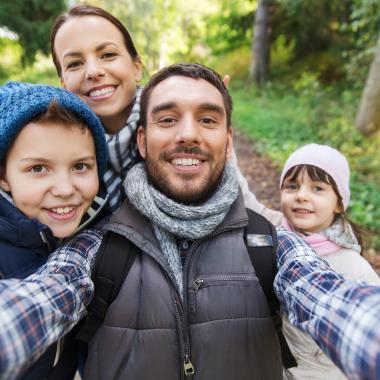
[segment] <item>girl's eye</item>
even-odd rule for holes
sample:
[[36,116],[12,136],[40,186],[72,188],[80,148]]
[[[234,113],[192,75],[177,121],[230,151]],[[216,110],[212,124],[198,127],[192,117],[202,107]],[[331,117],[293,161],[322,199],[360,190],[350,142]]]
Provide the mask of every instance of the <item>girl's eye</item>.
[[286,188],[284,189],[291,190],[297,190],[298,188],[297,184],[293,183],[289,183],[284,186]]
[[324,187],[320,186],[315,186],[315,191],[320,192],[325,190]]
[[43,173],[47,172],[47,168],[43,165],[36,165],[32,166],[29,170],[31,171],[29,172],[36,173]]

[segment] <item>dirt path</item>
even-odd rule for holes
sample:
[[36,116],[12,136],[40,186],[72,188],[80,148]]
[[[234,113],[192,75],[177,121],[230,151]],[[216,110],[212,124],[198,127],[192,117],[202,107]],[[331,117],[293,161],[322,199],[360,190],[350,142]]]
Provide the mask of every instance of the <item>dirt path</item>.
[[[243,174],[246,178],[249,184],[250,188],[255,194],[260,201],[269,207],[276,209],[280,208],[278,184],[280,174],[269,159],[258,154],[253,148],[253,141],[234,129],[234,146],[238,158],[239,166]],[[380,276],[380,252],[369,251],[362,254],[373,266]]]
[[253,142],[243,134],[235,130],[234,131],[234,147],[238,158],[239,166],[243,174],[246,178],[249,184],[250,188],[255,194],[258,199],[267,206],[278,210],[280,207],[278,184],[279,178],[279,174],[269,158],[259,155],[253,148]]

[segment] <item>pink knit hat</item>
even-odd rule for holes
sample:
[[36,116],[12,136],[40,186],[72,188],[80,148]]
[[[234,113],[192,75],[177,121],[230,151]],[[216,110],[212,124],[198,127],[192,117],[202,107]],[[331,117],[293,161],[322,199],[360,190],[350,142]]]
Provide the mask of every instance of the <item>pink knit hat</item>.
[[349,187],[350,171],[347,159],[338,151],[326,145],[312,144],[308,144],[299,148],[292,153],[287,160],[283,168],[280,179],[280,187],[282,186],[283,180],[286,173],[292,168],[299,165],[313,165],[323,170],[333,178],[336,184],[343,203],[344,208],[346,211],[350,198],[350,191]]

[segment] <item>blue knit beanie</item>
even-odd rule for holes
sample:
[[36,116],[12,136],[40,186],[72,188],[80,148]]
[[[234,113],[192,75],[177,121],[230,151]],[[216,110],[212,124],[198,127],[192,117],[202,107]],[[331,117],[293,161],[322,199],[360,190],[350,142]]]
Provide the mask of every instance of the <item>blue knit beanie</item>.
[[92,133],[95,143],[96,155],[99,177],[102,179],[107,163],[107,148],[105,139],[104,130],[98,118],[92,110],[77,96],[61,88],[45,85],[16,82],[11,81],[0,87],[0,163],[4,158],[7,151],[21,129],[34,118],[47,110],[52,101],[56,101],[60,106],[70,111],[82,120],[89,128]]

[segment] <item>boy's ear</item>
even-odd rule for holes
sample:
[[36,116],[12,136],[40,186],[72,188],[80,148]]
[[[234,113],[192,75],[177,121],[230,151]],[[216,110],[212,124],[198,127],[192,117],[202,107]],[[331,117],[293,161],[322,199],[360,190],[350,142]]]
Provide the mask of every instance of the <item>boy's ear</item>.
[[7,181],[4,168],[0,167],[0,188],[3,190],[7,192],[10,192],[10,187],[8,181]]
[[137,143],[140,155],[144,160],[146,157],[146,128],[145,128],[141,126],[138,128],[137,137]]

